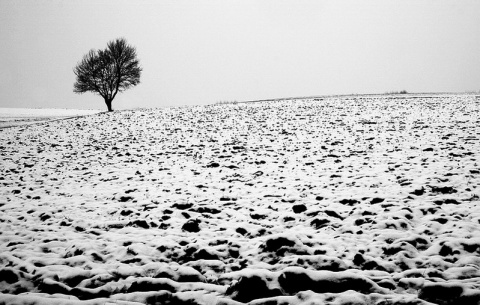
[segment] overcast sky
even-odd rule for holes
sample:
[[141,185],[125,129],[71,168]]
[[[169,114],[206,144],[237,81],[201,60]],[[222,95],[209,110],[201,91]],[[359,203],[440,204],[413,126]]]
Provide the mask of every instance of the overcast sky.
[[122,36],[135,47],[143,70],[141,84],[117,96],[113,103],[114,109],[184,105],[209,104],[224,100],[239,101],[269,98],[334,94],[371,93],[405,90],[412,92],[459,92],[480,90],[480,0],[426,1],[418,0],[338,1],[227,0],[163,1],[32,1],[0,0],[0,107],[67,108],[106,108],[102,98],[91,93],[79,95],[73,93],[74,74],[72,69],[90,49],[105,48],[108,41]]

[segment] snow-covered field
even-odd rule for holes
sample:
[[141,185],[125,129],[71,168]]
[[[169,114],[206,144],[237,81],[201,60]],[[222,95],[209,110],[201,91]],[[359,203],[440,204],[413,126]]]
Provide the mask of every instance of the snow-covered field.
[[10,127],[43,122],[58,119],[62,119],[72,117],[95,114],[100,112],[100,110],[89,110],[67,109],[58,109],[40,108],[36,109],[18,108],[0,108],[0,128]]
[[127,111],[114,112],[0,130],[1,173],[0,186],[0,304],[278,304],[404,304],[480,304],[480,118],[480,101],[469,95],[430,97],[350,97]]

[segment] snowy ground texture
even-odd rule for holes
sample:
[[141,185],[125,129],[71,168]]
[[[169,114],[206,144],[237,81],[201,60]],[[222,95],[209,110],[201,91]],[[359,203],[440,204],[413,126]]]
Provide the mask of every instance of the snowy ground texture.
[[471,96],[396,97],[387,96],[314,99],[114,112],[0,130],[0,304],[245,304],[356,304],[398,305],[427,304],[480,304],[480,118],[480,101]]

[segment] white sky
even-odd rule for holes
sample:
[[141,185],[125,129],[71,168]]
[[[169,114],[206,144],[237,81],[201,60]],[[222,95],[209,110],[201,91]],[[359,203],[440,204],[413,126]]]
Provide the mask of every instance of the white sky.
[[108,41],[124,36],[136,48],[143,70],[140,85],[117,96],[113,103],[114,109],[204,104],[225,100],[249,100],[279,97],[359,93],[380,93],[403,90],[411,92],[459,92],[480,90],[480,0],[437,0],[319,1],[248,0],[188,1],[20,1],[0,0],[0,107],[69,108],[106,108],[102,98],[91,93],[73,94],[74,73],[73,68],[90,49],[105,48]]

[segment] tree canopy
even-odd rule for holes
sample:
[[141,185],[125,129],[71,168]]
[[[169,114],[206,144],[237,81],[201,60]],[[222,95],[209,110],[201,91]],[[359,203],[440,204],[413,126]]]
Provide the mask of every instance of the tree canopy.
[[139,65],[135,48],[127,43],[124,37],[108,42],[106,50],[90,50],[77,65],[74,69],[76,80],[74,84],[74,92],[81,94],[90,91],[103,97],[109,111],[112,111],[111,104],[118,92],[122,92],[140,83],[140,77],[142,69]]

